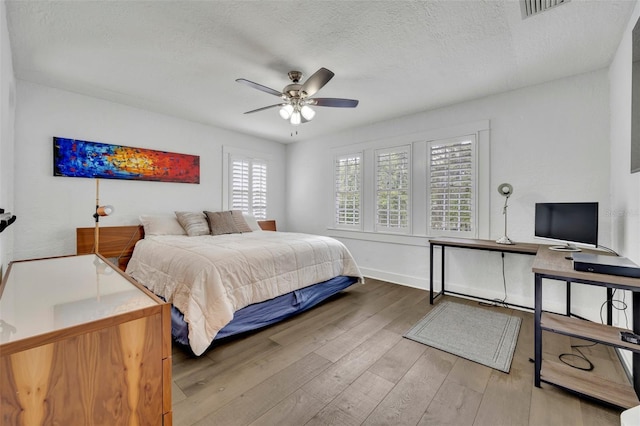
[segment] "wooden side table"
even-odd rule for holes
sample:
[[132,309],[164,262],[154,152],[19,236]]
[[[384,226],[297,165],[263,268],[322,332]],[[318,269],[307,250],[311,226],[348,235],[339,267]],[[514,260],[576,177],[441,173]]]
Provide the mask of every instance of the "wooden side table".
[[257,220],[258,224],[262,230],[267,231],[276,231],[276,220]]

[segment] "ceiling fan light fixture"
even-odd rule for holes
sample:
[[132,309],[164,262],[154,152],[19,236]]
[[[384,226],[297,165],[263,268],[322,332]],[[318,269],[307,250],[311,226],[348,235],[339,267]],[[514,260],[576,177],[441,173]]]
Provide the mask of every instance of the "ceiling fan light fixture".
[[312,120],[316,114],[314,110],[310,107],[307,105],[303,105],[300,111],[303,117],[308,121]]
[[301,116],[300,111],[296,109],[291,115],[290,122],[292,125],[296,126],[301,124]]
[[292,114],[294,109],[292,105],[288,104],[284,106],[279,110],[280,117],[281,116],[283,119],[288,120],[291,116]]

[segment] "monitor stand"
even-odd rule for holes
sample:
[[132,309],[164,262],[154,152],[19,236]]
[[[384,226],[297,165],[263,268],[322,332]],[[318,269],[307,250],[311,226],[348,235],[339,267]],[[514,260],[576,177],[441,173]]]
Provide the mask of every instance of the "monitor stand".
[[579,252],[582,250],[581,249],[573,245],[568,243],[569,244],[557,246],[550,246],[549,249],[551,250],[565,252]]

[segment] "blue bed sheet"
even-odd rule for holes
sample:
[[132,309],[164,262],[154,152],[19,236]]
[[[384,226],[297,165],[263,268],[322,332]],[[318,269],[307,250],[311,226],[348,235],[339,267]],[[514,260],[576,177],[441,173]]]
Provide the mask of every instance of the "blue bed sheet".
[[[357,277],[338,276],[327,281],[306,287],[277,297],[273,299],[247,306],[235,312],[233,320],[218,332],[214,340],[220,339],[273,324],[301,312],[307,310],[333,295],[359,281]],[[172,335],[178,343],[188,346],[188,327],[181,312],[172,306]]]

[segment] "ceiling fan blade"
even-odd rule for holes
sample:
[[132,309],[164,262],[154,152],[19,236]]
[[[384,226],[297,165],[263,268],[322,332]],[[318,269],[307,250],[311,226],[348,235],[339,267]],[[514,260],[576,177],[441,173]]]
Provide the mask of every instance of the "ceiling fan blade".
[[235,79],[237,83],[238,82],[267,93],[280,97],[284,94],[276,90],[257,83],[247,80],[243,78]]
[[307,100],[310,105],[322,106],[327,107],[353,108],[357,106],[359,102],[358,100],[349,99],[333,98],[316,98]]
[[287,104],[281,103],[280,104],[276,104],[260,108],[245,112],[244,114],[248,114],[257,112],[272,108],[276,107],[280,107],[285,105]]
[[309,77],[300,89],[301,97],[308,97],[312,96],[324,86],[334,76],[333,72],[325,68],[321,68]]

